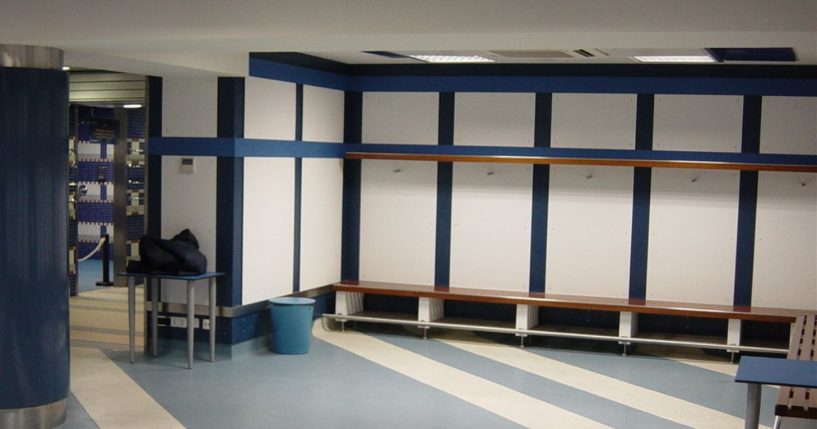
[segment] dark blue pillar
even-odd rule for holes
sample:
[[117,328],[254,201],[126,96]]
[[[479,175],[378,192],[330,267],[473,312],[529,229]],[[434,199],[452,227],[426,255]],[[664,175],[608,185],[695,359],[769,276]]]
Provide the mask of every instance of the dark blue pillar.
[[67,132],[68,98],[66,73],[58,69],[32,68],[45,66],[39,62],[45,56],[54,58],[53,67],[61,67],[62,55],[60,51],[41,48],[0,45],[0,231],[0,350],[0,427],[51,427],[61,424],[65,415],[65,401],[69,387],[69,358],[67,234],[68,224],[68,153]]

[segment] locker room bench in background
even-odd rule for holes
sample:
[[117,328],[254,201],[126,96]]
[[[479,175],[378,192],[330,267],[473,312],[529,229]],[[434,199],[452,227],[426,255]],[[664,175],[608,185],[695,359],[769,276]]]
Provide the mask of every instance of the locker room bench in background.
[[[540,336],[585,339],[617,342],[623,345],[625,354],[629,345],[641,343],[724,350],[733,354],[741,352],[788,354],[789,348],[742,344],[741,329],[744,321],[792,324],[805,311],[784,309],[700,304],[645,300],[632,300],[624,299],[461,288],[364,281],[341,281],[333,285],[336,295],[336,314],[324,314],[324,318],[340,322],[342,330],[349,321],[415,326],[423,330],[424,337],[433,328],[516,334],[521,345],[528,336]],[[726,338],[691,338],[684,336],[663,336],[638,332],[638,315],[657,315],[727,320]],[[539,308],[585,310],[618,313],[618,331],[601,332],[591,329],[565,329],[539,324]],[[446,300],[471,303],[508,304],[515,306],[515,320],[502,321],[447,318],[444,309]],[[375,295],[416,298],[416,314],[371,312],[364,308],[364,295]]]

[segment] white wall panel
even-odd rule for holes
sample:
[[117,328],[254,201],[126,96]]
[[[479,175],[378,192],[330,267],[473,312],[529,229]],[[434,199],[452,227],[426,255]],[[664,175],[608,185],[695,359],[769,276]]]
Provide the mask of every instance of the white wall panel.
[[301,291],[327,285],[340,280],[341,263],[342,202],[343,172],[343,161],[335,159],[310,159],[302,160],[301,253],[301,262],[300,281]]
[[739,152],[741,147],[743,107],[743,96],[703,95],[655,95],[653,149],[659,150],[722,152]]
[[[162,175],[161,234],[162,238],[169,238],[185,229],[189,229],[198,239],[201,252],[207,257],[207,269],[215,272],[216,262],[216,195],[217,159],[213,157],[194,157],[195,173],[190,174],[181,172],[181,156],[164,156],[162,160]],[[186,303],[186,289],[183,282],[166,281],[162,293],[162,300],[167,302]],[[206,281],[196,286],[196,302],[205,305],[208,301]]]
[[489,164],[463,164],[454,164],[452,197],[451,257],[450,278],[451,286],[485,289],[524,291],[529,289],[530,228],[531,216],[532,166]]
[[436,196],[437,164],[432,162],[392,161],[374,161],[364,160],[362,164],[360,259],[360,280],[368,280],[420,284],[433,284],[434,276],[436,218]]
[[342,91],[305,85],[304,89],[303,114],[303,140],[308,141],[343,142],[344,122],[344,92]]
[[454,145],[483,146],[516,146],[533,147],[535,111],[535,94],[521,93],[456,93],[455,98]]
[[438,133],[438,121],[439,97],[437,93],[406,92],[364,92],[362,99],[362,143],[417,144],[437,145]]
[[813,174],[768,172],[760,172],[759,177],[752,305],[761,306],[805,309],[813,311],[817,308],[817,179]]
[[817,97],[769,97],[762,98],[761,143],[760,141],[760,153],[817,154]]
[[245,81],[245,125],[244,132],[246,138],[293,140],[295,136],[295,121],[296,85],[292,83],[252,77],[248,77]]
[[163,82],[162,113],[162,136],[167,137],[215,137],[217,128],[217,77],[164,77]]
[[653,169],[652,174],[647,281],[647,298],[651,299],[701,303],[731,305],[733,301],[738,207],[739,173],[732,171],[666,169]]
[[243,241],[243,271],[242,304],[248,304],[291,293],[293,284],[294,210],[294,160],[290,158],[245,158],[244,164]]
[[610,167],[551,166],[549,196],[546,279],[545,290],[550,293],[625,298],[629,292],[629,269],[631,238],[633,169]]
[[615,149],[633,149],[635,145],[636,106],[637,96],[632,94],[588,94],[560,93],[553,95],[552,104],[552,127],[551,146],[562,148],[592,148]]

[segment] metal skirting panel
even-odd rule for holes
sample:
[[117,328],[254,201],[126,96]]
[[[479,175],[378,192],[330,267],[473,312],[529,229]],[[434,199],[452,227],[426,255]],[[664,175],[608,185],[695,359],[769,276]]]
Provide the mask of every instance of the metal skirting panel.
[[66,415],[66,400],[64,399],[49,404],[33,407],[14,409],[0,409],[0,428],[13,428],[48,429],[56,427],[60,425],[65,421]]

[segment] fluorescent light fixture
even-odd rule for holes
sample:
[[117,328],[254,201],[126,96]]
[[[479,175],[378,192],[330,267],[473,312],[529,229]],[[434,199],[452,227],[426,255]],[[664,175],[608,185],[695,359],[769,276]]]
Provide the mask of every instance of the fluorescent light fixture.
[[142,104],[125,104],[124,103],[123,108],[128,109],[137,109],[142,107]]
[[641,62],[654,63],[711,63],[717,61],[709,55],[645,55],[643,56],[633,56],[634,59]]
[[62,66],[62,71],[69,71],[71,68],[68,66]]
[[408,55],[412,58],[426,62],[433,63],[491,63],[495,61],[492,59],[476,55],[451,55],[429,54],[418,54],[416,55]]

